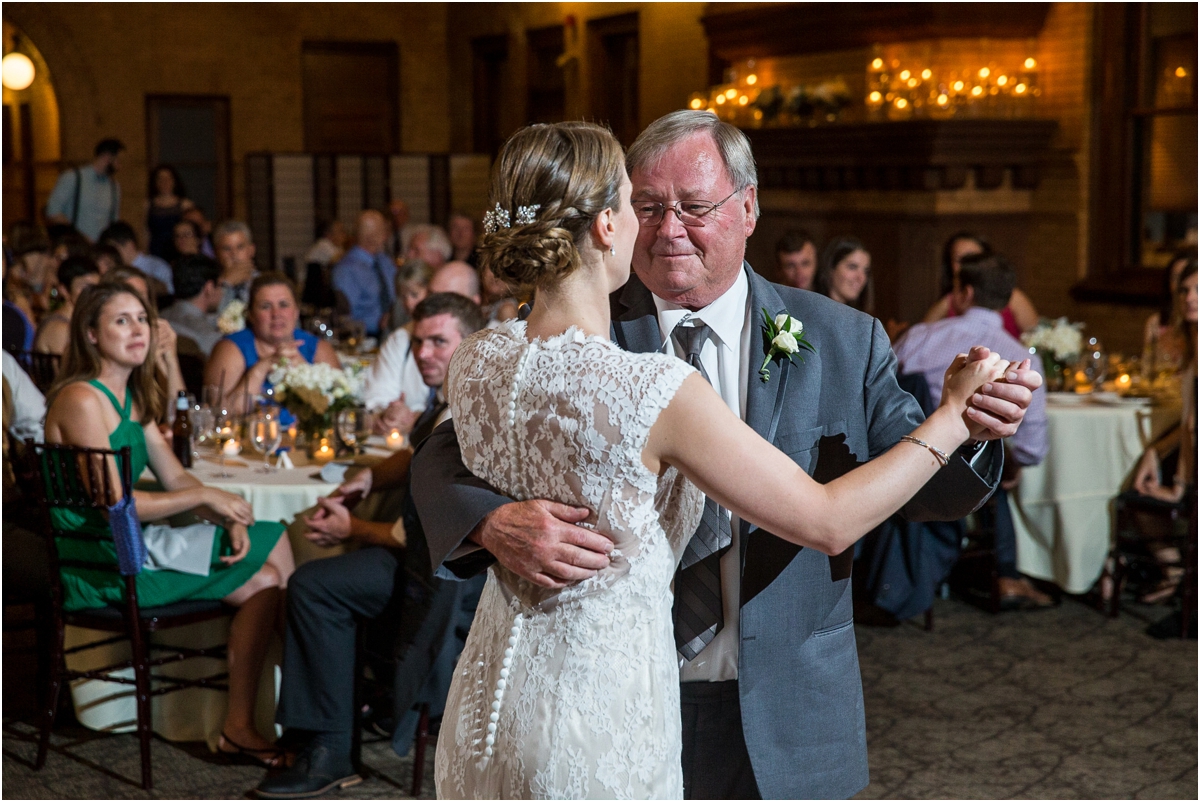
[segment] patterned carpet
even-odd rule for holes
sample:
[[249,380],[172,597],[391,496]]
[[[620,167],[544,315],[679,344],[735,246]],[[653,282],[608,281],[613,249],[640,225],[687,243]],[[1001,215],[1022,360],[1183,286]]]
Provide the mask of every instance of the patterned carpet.
[[[893,629],[858,628],[866,704],[872,783],[859,798],[1197,798],[1197,642],[1155,639],[1143,633],[1147,621],[1162,616],[1164,608],[1143,608],[1113,621],[1071,600],[1054,610],[993,616],[954,599],[937,602],[935,632],[926,632],[911,622]],[[36,730],[31,725],[29,659],[14,659],[6,634],[2,793],[5,798],[142,798],[136,740],[131,735],[103,736],[66,725],[55,732],[45,770],[32,772]],[[173,744],[159,740],[152,744],[157,798],[241,798],[262,776],[261,769],[220,763],[199,744]],[[329,799],[406,798],[411,780],[411,758],[397,758],[385,743],[364,746],[364,761],[376,774],[360,786],[329,795]],[[432,798],[432,749],[422,796]]]

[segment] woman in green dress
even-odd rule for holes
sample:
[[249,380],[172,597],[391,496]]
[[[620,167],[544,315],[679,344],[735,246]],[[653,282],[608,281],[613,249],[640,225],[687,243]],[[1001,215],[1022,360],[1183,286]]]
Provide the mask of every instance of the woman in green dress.
[[[239,608],[232,619],[228,641],[229,701],[218,750],[275,766],[279,753],[254,727],[253,716],[258,682],[269,640],[281,617],[284,590],[295,565],[282,524],[254,521],[250,505],[239,496],[203,485],[182,467],[156,424],[167,402],[165,388],[154,380],[155,314],[143,296],[127,283],[106,283],[88,289],[80,298],[71,321],[71,335],[58,381],[49,393],[45,442],[115,450],[129,445],[134,481],[149,464],[164,491],[133,491],[138,518],[146,523],[189,511],[220,526],[202,525],[177,528],[149,525],[143,530],[150,557],[136,580],[140,606],[144,608],[185,600],[220,599]],[[61,570],[65,609],[87,609],[121,602],[123,582],[117,574],[65,567]],[[116,562],[114,545],[64,539],[58,542],[59,555]],[[55,509],[55,525],[63,529],[108,533],[103,516]]]

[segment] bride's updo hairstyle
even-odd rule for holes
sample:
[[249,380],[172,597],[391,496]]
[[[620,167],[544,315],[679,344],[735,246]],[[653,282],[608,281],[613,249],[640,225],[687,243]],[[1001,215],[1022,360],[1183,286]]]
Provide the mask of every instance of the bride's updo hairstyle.
[[581,265],[580,248],[585,242],[595,219],[605,208],[619,209],[621,180],[626,176],[622,147],[607,128],[584,121],[531,125],[516,132],[504,144],[493,171],[486,229],[477,246],[481,268],[488,267],[499,279],[522,290],[552,287]]

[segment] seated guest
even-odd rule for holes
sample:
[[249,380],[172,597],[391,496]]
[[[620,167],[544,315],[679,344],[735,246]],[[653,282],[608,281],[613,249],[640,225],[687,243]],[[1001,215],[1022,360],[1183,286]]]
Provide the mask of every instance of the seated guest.
[[817,265],[817,251],[815,240],[806,230],[789,230],[777,241],[775,249],[777,280],[784,285],[812,291]]
[[[936,360],[967,350],[973,345],[982,345],[1016,364],[1029,357],[1032,369],[1040,373],[1042,366],[1039,356],[1030,357],[1027,348],[1005,330],[1001,311],[1009,304],[1015,283],[1015,273],[1002,256],[981,254],[963,257],[950,300],[954,315],[932,323],[917,324],[897,343],[894,349],[902,372],[924,374],[934,406],[941,400],[944,371],[936,366]],[[1054,602],[1020,575],[1016,568],[1016,538],[1007,501],[1007,492],[1017,487],[1022,467],[1040,464],[1048,449],[1045,390],[1035,391],[1021,428],[1006,443],[1005,475],[996,494],[996,550],[1002,608],[1013,609],[1050,606]]]
[[[437,635],[412,640],[413,661],[427,674],[434,661],[429,647],[445,649],[446,635],[453,636],[455,610],[463,583],[434,580],[419,524],[408,498],[410,450],[403,450],[344,484],[331,497],[319,500],[319,510],[306,521],[311,528],[308,538],[321,546],[355,541],[363,547],[344,555],[310,561],[297,571],[289,586],[287,628],[277,722],[290,731],[302,731],[309,737],[289,770],[262,779],[255,792],[261,798],[308,798],[360,782],[351,761],[357,628],[361,619],[401,619],[428,588],[428,618],[441,620]],[[423,378],[435,394],[444,382],[450,359],[463,338],[482,328],[483,320],[477,305],[454,293],[429,294],[414,310],[413,348]],[[367,522],[351,514],[350,508],[364,493],[391,490],[404,499],[403,514],[396,522]],[[417,423],[411,439],[416,446],[430,433],[448,406],[440,395]],[[398,726],[393,744],[409,744],[413,728]],[[397,713],[403,715],[415,700],[397,697]],[[404,626],[393,636],[404,653]],[[402,653],[398,671],[403,671],[410,657]],[[419,586],[410,570],[423,577]],[[423,677],[410,684],[420,689]]]
[[[943,297],[930,308],[923,319],[927,324],[955,314],[949,299],[960,267],[962,259],[969,255],[992,254],[992,247],[982,236],[963,230],[951,236],[944,245],[942,255],[942,289]],[[1014,288],[1012,297],[1001,313],[1005,330],[1013,337],[1019,340],[1021,333],[1035,327],[1039,319],[1036,309],[1028,297],[1019,288]]]
[[873,283],[870,275],[871,261],[870,254],[859,240],[851,237],[838,237],[828,243],[823,253],[813,286],[814,290],[834,300],[873,315]]
[[176,169],[172,165],[162,164],[151,170],[146,205],[146,220],[149,237],[147,249],[151,254],[169,262],[179,255],[174,244],[175,227],[182,219],[183,214],[195,204],[187,197],[185,186]]
[[385,250],[394,261],[400,262],[405,255],[412,232],[412,227],[409,222],[410,218],[410,211],[407,203],[403,199],[396,198],[389,201],[388,208],[390,230],[385,246]]
[[178,338],[179,349],[208,358],[216,344],[223,336],[213,320],[222,296],[222,290],[219,284],[221,267],[213,260],[198,253],[179,257],[172,267],[176,292],[176,302],[162,313],[162,318],[172,326]]
[[63,300],[62,306],[42,318],[35,340],[33,350],[43,353],[61,355],[65,351],[70,335],[70,321],[73,310],[80,294],[88,287],[99,283],[101,278],[98,268],[92,260],[85,256],[70,256],[59,265],[57,272],[59,298]]
[[32,350],[35,334],[35,328],[27,312],[10,299],[10,294],[16,296],[9,279],[9,271],[6,258],[3,262],[3,302],[2,335],[3,349],[7,352],[20,353]]
[[[45,433],[47,442],[105,449],[131,448],[132,475],[137,477],[149,464],[164,491],[135,490],[134,502],[139,520],[150,522],[192,511],[221,525],[199,524],[186,527],[146,524],[142,533],[148,549],[147,568],[135,577],[139,602],[145,608],[188,600],[221,600],[238,608],[228,632],[229,704],[218,750],[253,758],[273,766],[278,756],[270,742],[257,732],[254,723],[257,684],[276,621],[282,592],[295,566],[283,525],[275,522],[255,522],[249,503],[236,495],[203,485],[182,467],[154,422],[163,416],[168,398],[146,361],[155,348],[156,314],[142,296],[123,283],[104,282],[83,292],[72,321],[71,337],[58,381],[50,391]],[[81,610],[121,604],[124,585],[123,577],[65,566],[61,570],[65,610]],[[58,529],[108,535],[108,524],[100,511],[52,510]],[[58,546],[63,557],[115,562],[115,547],[109,542],[64,541]]]
[[6,242],[14,260],[7,269],[6,282],[6,299],[21,311],[30,322],[36,322],[49,307],[49,297],[55,282],[55,272],[57,265],[53,257],[53,248],[45,229],[25,221],[17,221],[10,226]]
[[51,244],[51,251],[54,261],[55,268],[64,260],[71,256],[89,256],[92,245],[84,235],[68,226],[53,226],[48,232]]
[[364,405],[370,410],[384,410],[375,422],[376,433],[385,434],[394,429],[406,435],[416,418],[426,407],[428,393],[413,355],[411,345],[412,311],[428,295],[431,270],[420,260],[410,260],[398,267],[397,278],[398,303],[408,321],[392,332],[381,345],[378,356],[366,374],[364,385]]
[[43,422],[46,412],[45,398],[14,356],[7,351],[0,351],[0,356],[3,360],[3,377],[11,406],[5,424],[6,431],[18,442],[30,438],[39,441],[43,441]]
[[91,247],[89,255],[96,264],[99,271],[102,277],[111,271],[123,266],[124,264],[119,252],[113,246],[103,243],[99,243]]
[[1178,292],[1180,278],[1189,261],[1195,262],[1197,251],[1195,245],[1175,253],[1164,273],[1164,287],[1159,309],[1147,318],[1144,328],[1143,360],[1147,371],[1153,373],[1161,369],[1177,369],[1182,367],[1187,350],[1187,338],[1179,324],[1181,320]]
[[[178,358],[176,334],[169,323],[157,315],[157,297],[154,286],[141,271],[134,267],[121,266],[104,275],[102,283],[118,283],[127,285],[142,295],[149,307],[155,311],[155,333],[154,366],[157,371],[155,380],[167,386],[168,398],[173,399],[177,398],[179,392],[187,390]],[[174,405],[168,405],[167,415],[173,417],[174,413]]]
[[[1184,510],[1196,511],[1196,429],[1197,407],[1196,395],[1197,337],[1197,260],[1192,256],[1185,259],[1178,281],[1175,310],[1168,316],[1177,320],[1177,328],[1184,342],[1183,367],[1181,374],[1182,418],[1180,424],[1146,449],[1138,465],[1131,493],[1167,505],[1181,505]],[[1184,573],[1179,550],[1168,542],[1169,531],[1161,539],[1150,542],[1146,545],[1162,570],[1162,580],[1139,598],[1142,603],[1153,604],[1165,601],[1175,594]]]
[[461,211],[456,211],[451,216],[448,222],[447,233],[452,246],[452,252],[450,259],[465,262],[478,269],[476,247],[477,233],[473,219]]
[[251,283],[258,274],[254,259],[256,254],[256,250],[249,227],[241,221],[226,221],[217,228],[213,238],[216,252],[216,258],[221,265],[222,271],[220,282],[223,292],[218,312],[223,311],[233,300],[238,300],[248,305]]
[[304,264],[318,264],[322,266],[327,266],[340,261],[344,254],[348,237],[344,226],[340,220],[332,219],[321,224],[318,229],[318,238],[305,254],[304,259]]
[[[272,386],[267,376],[281,362],[296,364],[321,362],[340,370],[340,364],[331,344],[297,327],[299,315],[294,286],[281,272],[261,273],[251,284],[244,329],[227,336],[217,343],[205,368],[204,384],[222,387],[227,409],[235,413],[244,413],[246,399],[251,401]],[[285,410],[281,416],[282,425],[290,426],[294,418]]]
[[201,248],[202,235],[199,227],[193,220],[181,219],[172,227],[172,244],[177,257],[198,254]]
[[196,226],[200,239],[200,253],[215,259],[217,255],[213,245],[212,224],[206,217],[202,209],[197,206],[193,206],[184,212],[183,219],[191,222]]
[[169,264],[161,258],[143,253],[140,249],[132,226],[123,221],[117,221],[104,230],[99,241],[113,246],[119,253],[125,265],[136,267],[154,281],[159,283],[166,293],[173,294],[173,278]]
[[[405,434],[409,433],[418,415],[430,405],[432,396],[418,369],[413,346],[410,346],[410,329],[401,328],[389,336],[380,350],[379,357],[373,365],[367,379],[366,404],[369,408],[384,409],[375,422],[376,434],[386,434],[394,429]],[[479,303],[479,283],[476,271],[464,262],[450,262],[435,273],[428,286],[428,293],[454,293],[467,298],[475,304]]]
[[359,214],[356,227],[356,243],[338,263],[333,272],[333,287],[348,306],[350,318],[362,323],[367,334],[373,336],[385,333],[389,326],[389,312],[395,299],[394,288],[396,265],[384,250],[388,229],[383,215],[373,210],[366,210]]
[[439,226],[428,224],[420,224],[409,227],[410,233],[405,255],[405,259],[419,259],[429,264],[435,272],[450,260],[453,252],[453,247],[445,231]]

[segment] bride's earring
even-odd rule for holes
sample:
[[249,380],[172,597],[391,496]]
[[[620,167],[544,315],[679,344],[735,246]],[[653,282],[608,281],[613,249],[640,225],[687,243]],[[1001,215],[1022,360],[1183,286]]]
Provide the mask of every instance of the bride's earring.
[[612,256],[616,256],[615,244],[610,248],[610,252]]

